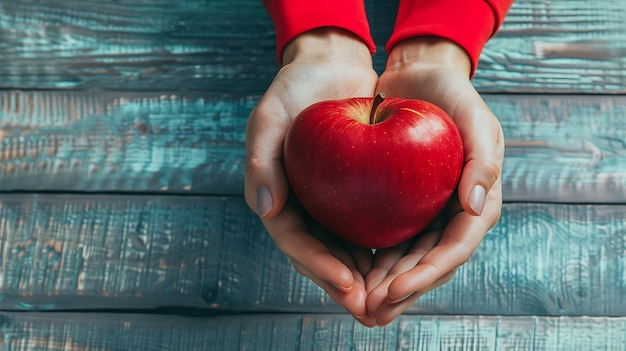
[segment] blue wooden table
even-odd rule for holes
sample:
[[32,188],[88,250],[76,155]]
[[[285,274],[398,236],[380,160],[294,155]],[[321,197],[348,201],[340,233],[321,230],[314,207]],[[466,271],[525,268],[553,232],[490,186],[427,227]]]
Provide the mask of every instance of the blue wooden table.
[[[277,71],[273,27],[259,0],[89,0],[5,1],[0,3],[0,350],[597,350],[622,350],[626,344],[626,211],[626,4],[621,0],[517,0],[498,35],[486,45],[473,83],[503,125],[507,145],[503,173],[504,204],[502,217],[467,264],[461,267],[451,282],[421,298],[412,309],[385,328],[368,329],[359,325],[314,284],[298,274],[269,238],[257,217],[248,209],[242,196],[245,166],[244,131],[248,115]],[[392,29],[397,1],[366,1],[375,40],[382,45]],[[385,63],[383,46],[374,57],[379,72]]]

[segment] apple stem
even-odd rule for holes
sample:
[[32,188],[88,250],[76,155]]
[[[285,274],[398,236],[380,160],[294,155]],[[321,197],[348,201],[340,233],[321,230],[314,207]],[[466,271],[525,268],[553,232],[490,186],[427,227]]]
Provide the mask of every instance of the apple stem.
[[378,107],[383,101],[385,98],[385,94],[382,92],[376,95],[373,101],[373,103],[370,115],[370,123],[371,125],[376,124],[377,111]]

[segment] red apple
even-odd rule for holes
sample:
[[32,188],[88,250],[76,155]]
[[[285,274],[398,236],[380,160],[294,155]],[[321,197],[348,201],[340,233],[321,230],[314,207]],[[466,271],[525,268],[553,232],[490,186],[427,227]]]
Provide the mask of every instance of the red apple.
[[375,98],[358,98],[320,102],[303,110],[292,123],[287,133],[284,148],[284,166],[293,193],[312,218],[332,233],[349,242],[365,248],[386,248],[402,243],[419,233],[440,213],[456,189],[464,159],[464,152],[459,131],[453,121],[443,110],[426,101],[387,97],[380,94]]

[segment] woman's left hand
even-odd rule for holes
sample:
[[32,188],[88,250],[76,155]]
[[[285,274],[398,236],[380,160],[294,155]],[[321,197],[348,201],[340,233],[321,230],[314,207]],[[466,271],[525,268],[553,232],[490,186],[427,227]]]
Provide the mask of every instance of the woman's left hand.
[[504,140],[501,127],[497,119],[470,82],[471,63],[469,57],[463,49],[452,42],[439,38],[424,37],[406,40],[395,46],[391,51],[386,69],[378,81],[377,92],[383,92],[389,97],[400,97],[425,100],[434,103],[448,113],[460,130],[465,152],[465,160],[457,191],[445,209],[429,228],[410,241],[391,248],[376,251],[373,266],[366,277],[367,303],[368,314],[381,326],[389,323],[412,306],[419,297],[449,281],[458,267],[465,263],[500,217],[502,201],[501,180],[501,170],[504,153]]

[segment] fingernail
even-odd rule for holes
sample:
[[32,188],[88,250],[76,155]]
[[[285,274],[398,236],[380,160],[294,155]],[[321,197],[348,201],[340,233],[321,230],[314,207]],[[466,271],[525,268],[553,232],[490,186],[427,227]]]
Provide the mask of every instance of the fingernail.
[[352,287],[351,286],[349,287],[339,286],[341,285],[336,284],[333,282],[331,282],[331,286],[332,285],[339,290],[343,292],[348,292],[350,291]]
[[410,293],[397,299],[389,301],[390,304],[397,304],[402,302],[406,300],[413,295],[413,291],[412,293]]
[[486,197],[486,192],[485,188],[477,184],[472,190],[469,198],[468,203],[470,207],[477,215],[481,215],[484,208]]
[[272,197],[268,187],[263,186],[257,189],[257,211],[258,215],[262,218],[266,216],[272,209],[273,203]]

